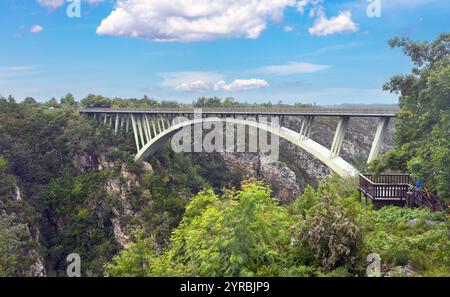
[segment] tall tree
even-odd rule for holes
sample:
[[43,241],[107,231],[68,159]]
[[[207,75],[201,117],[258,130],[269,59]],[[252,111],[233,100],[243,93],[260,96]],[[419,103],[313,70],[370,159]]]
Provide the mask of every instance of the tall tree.
[[446,199],[450,194],[450,80],[450,34],[441,34],[433,43],[423,42],[415,42],[408,39],[395,38],[389,41],[391,47],[397,47],[402,48],[404,53],[411,58],[414,66],[410,74],[394,76],[389,82],[385,84],[384,89],[399,94],[400,110],[397,116],[396,131],[396,148],[374,163],[373,170],[379,172],[388,168],[396,170],[406,170],[418,178],[423,178],[428,188],[438,193],[440,197]]

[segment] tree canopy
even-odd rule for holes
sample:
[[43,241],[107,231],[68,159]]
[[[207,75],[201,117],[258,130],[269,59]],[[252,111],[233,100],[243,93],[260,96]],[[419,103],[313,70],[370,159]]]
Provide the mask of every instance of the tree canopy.
[[408,39],[393,38],[389,43],[393,47],[402,48],[404,53],[411,58],[414,66],[410,74],[400,75],[395,76],[385,84],[384,89],[399,94],[400,110],[397,116],[396,127],[396,148],[388,153],[375,163],[373,167],[374,171],[380,172],[389,168],[395,170],[408,171],[418,178],[423,178],[428,188],[436,192],[441,198],[449,200],[450,194],[450,76],[450,34],[442,34],[434,42],[415,42]]

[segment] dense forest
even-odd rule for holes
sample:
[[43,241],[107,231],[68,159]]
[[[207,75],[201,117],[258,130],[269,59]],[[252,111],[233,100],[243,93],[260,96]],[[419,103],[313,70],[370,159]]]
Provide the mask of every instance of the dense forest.
[[[67,254],[78,253],[82,258],[82,276],[366,276],[367,254],[380,254],[383,276],[450,276],[450,226],[446,211],[432,212],[426,209],[410,209],[391,206],[378,209],[360,200],[355,180],[331,175],[315,187],[309,186],[291,203],[281,203],[268,183],[225,170],[216,154],[175,154],[168,145],[144,162],[134,162],[132,135],[115,134],[107,127],[78,114],[77,107],[180,107],[180,103],[147,98],[137,99],[108,98],[91,94],[79,102],[70,93],[58,101],[54,98],[42,104],[29,97],[19,103],[12,97],[0,97],[0,276],[65,276]],[[450,35],[446,34],[431,43],[419,43],[401,39],[391,40],[392,47],[401,47],[416,65],[411,74],[394,77],[384,88],[400,94],[400,109],[396,129],[396,148],[372,164],[371,171],[378,172],[393,170],[407,172],[424,179],[428,189],[438,195],[443,206],[448,205],[450,194],[450,146],[448,134],[450,127]],[[192,105],[196,107],[237,107],[250,105],[237,102],[231,98],[200,98]],[[270,103],[256,105],[267,107]],[[280,102],[275,106],[287,106]]]

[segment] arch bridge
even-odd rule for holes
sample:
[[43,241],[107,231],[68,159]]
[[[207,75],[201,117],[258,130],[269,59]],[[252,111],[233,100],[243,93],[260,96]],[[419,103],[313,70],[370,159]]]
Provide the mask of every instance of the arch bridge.
[[[133,132],[137,151],[135,160],[144,159],[153,153],[167,140],[177,132],[188,126],[205,123],[212,123],[225,119],[227,123],[252,127],[281,137],[300,147],[318,159],[335,172],[342,176],[354,176],[359,173],[353,166],[340,157],[340,153],[350,117],[364,117],[379,118],[374,138],[367,162],[368,164],[379,156],[383,137],[387,129],[390,119],[394,117],[397,110],[387,109],[347,109],[325,108],[211,108],[201,109],[201,116],[198,118],[199,110],[191,108],[176,109],[172,108],[142,109],[120,109],[98,108],[79,109],[80,114],[93,116],[97,120],[112,127],[116,133],[126,133]],[[335,117],[339,119],[335,132],[331,148],[327,148],[311,139],[311,131],[316,117]],[[286,117],[302,117],[301,130],[297,132],[282,126]],[[270,122],[259,120],[264,117],[270,119]],[[274,122],[281,123],[273,126]]]

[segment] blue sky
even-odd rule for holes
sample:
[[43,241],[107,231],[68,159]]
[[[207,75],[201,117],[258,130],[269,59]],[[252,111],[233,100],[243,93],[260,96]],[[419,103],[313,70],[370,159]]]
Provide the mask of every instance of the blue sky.
[[397,36],[421,40],[432,40],[439,34],[450,29],[450,1],[434,0],[381,0],[381,16],[370,18],[367,14],[368,0],[235,0],[231,1],[205,0],[131,0],[125,1],[95,0],[82,0],[81,5],[81,17],[68,18],[67,11],[68,3],[61,0],[1,0],[0,5],[1,23],[0,32],[0,94],[4,96],[11,94],[20,100],[29,95],[43,102],[71,91],[78,100],[91,93],[124,98],[148,96],[158,99],[168,99],[189,102],[200,96],[230,96],[242,101],[254,102],[273,101],[315,103],[323,105],[349,103],[397,103],[397,97],[381,90],[383,83],[396,74],[408,72],[412,66],[399,49],[391,49],[387,43],[389,38]]

